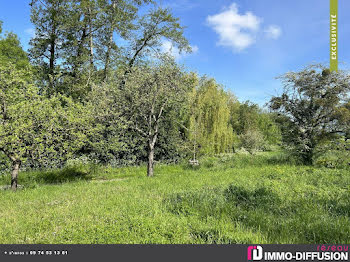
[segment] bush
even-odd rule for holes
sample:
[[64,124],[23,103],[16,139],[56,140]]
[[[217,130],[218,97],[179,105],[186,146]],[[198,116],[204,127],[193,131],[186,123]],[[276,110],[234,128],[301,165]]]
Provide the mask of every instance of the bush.
[[348,152],[336,151],[328,151],[316,159],[315,164],[315,165],[319,167],[334,168],[349,168],[350,166],[350,155]]
[[250,154],[252,154],[259,150],[263,150],[265,147],[265,142],[262,134],[260,131],[252,129],[249,129],[239,137],[241,142],[241,147],[245,148]]
[[318,153],[315,159],[315,165],[320,167],[333,168],[350,168],[350,140],[345,140],[345,138],[341,138],[334,141],[329,142],[323,145],[318,148]]

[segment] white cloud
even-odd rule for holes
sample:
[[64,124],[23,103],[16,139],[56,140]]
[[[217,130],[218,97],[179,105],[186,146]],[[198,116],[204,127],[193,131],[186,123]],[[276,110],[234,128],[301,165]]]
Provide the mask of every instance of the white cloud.
[[31,36],[32,37],[36,36],[35,35],[35,29],[33,28],[27,28],[26,30],[25,28],[25,33]]
[[266,31],[264,31],[267,37],[273,39],[277,39],[281,36],[282,32],[281,28],[279,26],[275,25],[270,25],[269,27],[264,30]]
[[217,32],[219,36],[219,40],[218,45],[230,47],[235,51],[241,51],[252,45],[255,41],[256,32],[259,30],[261,19],[250,12],[246,12],[245,14],[239,14],[237,4],[233,3],[229,8],[227,8],[220,13],[207,17],[207,21],[209,25]]
[[[172,56],[177,60],[178,60],[186,56],[188,54],[184,53],[181,53],[179,49],[175,46],[173,45],[171,41],[167,40],[162,41],[161,50],[164,53],[166,53]],[[199,50],[198,46],[194,45],[195,46],[191,46],[193,55],[194,54],[197,53]]]
[[264,33],[266,37],[271,39],[275,39],[279,38],[282,33],[282,31],[280,27],[276,25],[269,25],[264,31],[260,30],[263,19],[255,15],[251,12],[247,12],[244,14],[240,14],[236,3],[232,3],[228,8],[226,8],[221,12],[217,14],[213,15],[207,17],[207,22],[210,27],[218,34],[219,38],[217,44],[221,46],[229,47],[235,52],[240,52],[249,47],[253,45],[256,41],[257,36],[261,33]]

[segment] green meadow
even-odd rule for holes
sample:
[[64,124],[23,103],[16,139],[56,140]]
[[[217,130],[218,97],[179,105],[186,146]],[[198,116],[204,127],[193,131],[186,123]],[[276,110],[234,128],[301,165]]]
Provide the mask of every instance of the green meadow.
[[93,244],[115,243],[132,244],[148,243],[167,244],[222,244],[247,243],[350,243],[350,171],[346,169],[333,169],[294,165],[290,159],[281,153],[266,152],[253,155],[236,154],[202,159],[199,167],[191,167],[185,163],[176,165],[156,165],[155,176],[151,178],[145,176],[146,167],[109,168],[90,165],[71,166],[60,170],[22,172],[19,176],[20,187],[16,193],[4,188],[9,183],[10,176],[0,176],[0,183],[4,187],[0,192],[0,243],[23,244],[41,243],[60,244],[76,244],[80,243]]

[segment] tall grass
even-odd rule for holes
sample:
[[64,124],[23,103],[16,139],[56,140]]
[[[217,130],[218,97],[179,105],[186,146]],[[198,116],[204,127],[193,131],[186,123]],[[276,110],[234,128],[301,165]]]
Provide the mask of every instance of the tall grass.
[[79,167],[75,171],[59,170],[40,173],[30,172],[21,174],[20,182],[25,187],[15,193],[5,190],[0,191],[0,243],[217,243],[350,243],[350,171],[345,169],[329,169],[295,165],[289,158],[279,153],[265,153],[253,156],[247,155],[224,155],[220,157],[203,159],[198,167],[193,168],[185,163],[181,165],[158,165],[155,170],[156,176],[150,179],[145,176],[146,167],[113,168],[91,167]]

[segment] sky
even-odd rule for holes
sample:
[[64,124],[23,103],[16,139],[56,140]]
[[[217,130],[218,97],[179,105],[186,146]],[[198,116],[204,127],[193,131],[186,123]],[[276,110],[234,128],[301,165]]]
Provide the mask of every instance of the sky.
[[[237,96],[240,101],[249,100],[262,106],[274,95],[278,95],[281,90],[281,82],[275,78],[289,71],[296,71],[312,63],[329,63],[329,0],[202,0],[160,0],[161,5],[171,8],[174,15],[180,18],[181,24],[186,27],[185,36],[190,42],[193,52],[189,54],[179,54],[177,49],[169,42],[163,41],[162,50],[171,52],[179,63],[183,64],[190,70],[213,78]],[[20,37],[23,48],[27,50],[29,41],[34,31],[34,27],[30,22],[30,13],[29,0],[0,0],[0,20],[4,21],[3,30],[12,31]],[[339,34],[338,43],[340,68],[349,69],[350,53],[350,4],[350,0],[339,0]]]

